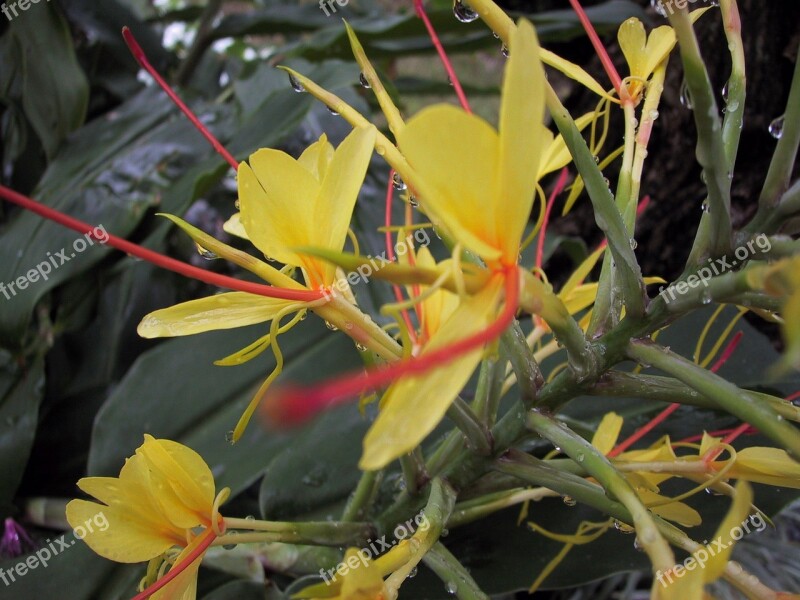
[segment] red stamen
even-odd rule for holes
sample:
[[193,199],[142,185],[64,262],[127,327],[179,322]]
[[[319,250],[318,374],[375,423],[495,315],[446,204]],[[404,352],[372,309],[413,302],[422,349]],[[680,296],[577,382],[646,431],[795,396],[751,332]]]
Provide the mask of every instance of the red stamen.
[[568,173],[568,168],[563,168],[547,202],[545,213],[538,238],[537,244],[537,248],[535,265],[538,270],[542,269],[544,245],[549,220],[555,201],[564,189],[566,185]]
[[[395,262],[395,256],[391,231],[392,219],[392,205],[394,194],[394,180],[395,172],[393,168],[389,173],[389,177],[386,196],[385,223],[386,228],[385,237],[386,251],[389,262]],[[412,324],[407,310],[403,309],[401,313],[413,345],[417,340],[416,331]],[[394,283],[392,286],[395,297],[401,304],[404,300],[401,288]]]
[[451,83],[462,107],[468,113],[473,113],[459,80],[442,44],[424,8],[422,0],[414,0],[414,6],[418,15],[423,22],[434,45]]
[[792,402],[797,399],[800,398],[800,391],[798,391],[784,399],[788,402]]
[[166,586],[206,552],[216,538],[213,529],[209,528],[203,535],[204,539],[182,562],[173,566],[168,573],[145,590],[135,596],[132,600],[145,600]]
[[[721,437],[729,434],[737,428],[728,428],[726,429],[707,432],[707,435],[714,437]],[[674,443],[672,444],[674,445],[678,443],[693,443],[702,440],[705,434],[697,434]],[[751,426],[749,430],[745,431],[745,435],[752,435],[758,432],[753,428]]]
[[[614,448],[607,456],[611,458],[618,456],[664,421],[682,405],[678,403],[672,403],[655,417]],[[737,347],[743,336],[743,332],[739,331],[734,336],[726,347],[718,360],[710,370],[715,373],[725,364]]]
[[342,376],[317,386],[291,386],[272,393],[262,407],[270,423],[286,426],[300,425],[323,409],[336,405],[365,391],[382,387],[404,375],[418,375],[444,364],[497,338],[513,320],[518,307],[519,287],[517,268],[515,264],[506,268],[504,272],[506,297],[504,308],[498,318],[483,331],[444,348],[419,356],[399,361],[366,371]]
[[615,90],[621,96],[622,81],[614,65],[612,60],[604,46],[586,13],[578,0],[569,0],[572,6],[583,26]]
[[158,84],[211,145],[217,153],[221,155],[231,166],[234,170],[238,170],[238,163],[219,141],[203,124],[199,119],[181,99],[150,63],[143,50],[134,37],[129,28],[125,26],[122,30],[122,35],[132,54],[140,66],[151,75]]
[[102,244],[106,244],[128,254],[147,261],[157,266],[206,283],[224,288],[250,293],[273,298],[300,301],[314,301],[323,297],[323,292],[311,290],[293,290],[239,280],[234,278],[204,270],[153,251],[108,233],[101,238],[96,234],[93,226],[64,214],[16,192],[0,184],[0,197],[23,208],[81,234],[90,236]]

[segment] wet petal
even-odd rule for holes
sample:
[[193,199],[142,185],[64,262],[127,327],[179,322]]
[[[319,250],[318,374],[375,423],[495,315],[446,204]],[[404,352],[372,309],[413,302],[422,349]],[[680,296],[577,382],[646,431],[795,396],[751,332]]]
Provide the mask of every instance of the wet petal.
[[614,412],[611,412],[604,415],[594,435],[591,443],[604,455],[608,454],[615,446],[623,424],[623,418]]

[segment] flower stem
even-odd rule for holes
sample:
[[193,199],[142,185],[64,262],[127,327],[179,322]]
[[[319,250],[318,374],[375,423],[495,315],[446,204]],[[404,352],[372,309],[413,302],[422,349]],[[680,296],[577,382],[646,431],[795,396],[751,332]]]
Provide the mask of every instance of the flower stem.
[[355,490],[348,500],[342,515],[341,520],[347,522],[356,521],[364,518],[367,514],[370,505],[374,497],[376,489],[382,480],[382,471],[364,471],[361,476]]
[[458,560],[440,541],[432,546],[423,559],[426,565],[448,586],[448,590],[454,590],[455,596],[460,600],[490,600],[489,596],[481,590],[468,571]]
[[[310,522],[281,522],[234,518],[226,517],[225,526],[229,533],[225,537],[225,543],[237,543],[251,532],[262,532],[266,534],[265,539],[257,541],[278,541],[286,543],[309,544],[329,546],[361,545],[373,536],[374,532],[371,523],[361,522],[336,522],[332,521]],[[236,534],[231,535],[229,530],[237,530]],[[234,541],[227,541],[230,537]]]

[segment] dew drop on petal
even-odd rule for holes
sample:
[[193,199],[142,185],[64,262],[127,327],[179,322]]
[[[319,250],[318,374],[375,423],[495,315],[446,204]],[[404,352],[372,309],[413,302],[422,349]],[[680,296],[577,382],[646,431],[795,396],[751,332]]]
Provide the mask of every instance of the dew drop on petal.
[[454,14],[457,20],[463,23],[469,23],[474,21],[479,18],[479,14],[469,6],[462,0],[454,0],[453,9]]
[[328,321],[325,322],[327,328],[332,331],[338,331],[338,327],[332,323]]

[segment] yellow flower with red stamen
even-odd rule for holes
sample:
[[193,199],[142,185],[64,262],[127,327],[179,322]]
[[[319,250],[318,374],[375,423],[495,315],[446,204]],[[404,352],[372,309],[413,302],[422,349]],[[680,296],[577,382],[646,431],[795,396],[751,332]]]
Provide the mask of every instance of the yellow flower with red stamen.
[[222,530],[217,507],[229,494],[227,488],[216,494],[213,476],[209,467],[196,452],[176,442],[145,435],[145,441],[126,462],[118,477],[92,477],[80,479],[77,486],[98,501],[74,500],[67,505],[66,516],[71,526],[77,529],[102,513],[108,525],[105,529],[96,528],[87,532],[83,540],[97,554],[113,561],[125,563],[153,561],[158,573],[173,563],[169,572],[156,583],[157,587],[149,590],[154,600],[178,599],[192,600],[196,597],[197,574],[203,553]]

